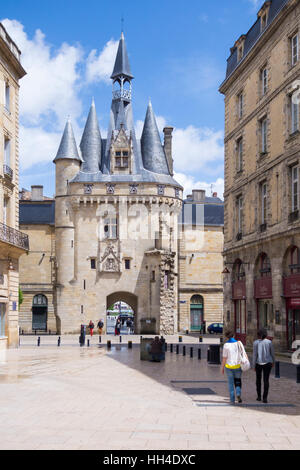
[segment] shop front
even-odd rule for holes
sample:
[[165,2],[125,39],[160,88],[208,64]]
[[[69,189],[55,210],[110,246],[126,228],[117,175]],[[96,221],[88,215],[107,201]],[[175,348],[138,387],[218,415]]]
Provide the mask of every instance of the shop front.
[[273,337],[273,330],[271,330],[273,323],[273,304],[272,281],[272,277],[271,276],[258,279],[254,281],[254,296],[256,301],[257,309],[257,331],[261,328],[266,329],[269,336]]
[[235,335],[236,339],[241,341],[244,344],[246,344],[247,325],[246,324],[246,281],[237,281],[232,283],[232,298],[234,305],[234,313]]
[[286,336],[288,349],[292,349],[292,345],[295,340],[300,340],[300,274],[293,274],[283,279],[283,286],[284,296],[286,300]]

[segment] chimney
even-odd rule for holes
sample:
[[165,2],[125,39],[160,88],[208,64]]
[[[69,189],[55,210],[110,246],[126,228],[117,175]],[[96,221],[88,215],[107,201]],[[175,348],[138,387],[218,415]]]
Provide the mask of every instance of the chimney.
[[213,195],[214,198],[217,198],[218,197],[218,193],[216,192],[214,192]]
[[206,191],[204,190],[192,190],[193,197],[193,201],[198,202],[205,202]]
[[35,186],[31,186],[31,200],[34,201],[42,201],[44,200],[43,193],[43,186],[39,185],[33,185]]
[[164,135],[164,149],[168,164],[170,175],[172,176],[174,175],[173,168],[172,148],[172,137],[173,127],[166,127],[163,129]]

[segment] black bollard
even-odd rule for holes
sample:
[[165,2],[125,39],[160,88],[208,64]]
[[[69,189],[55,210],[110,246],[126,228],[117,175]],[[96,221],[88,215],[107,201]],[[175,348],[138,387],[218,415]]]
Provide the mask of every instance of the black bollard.
[[170,352],[173,353],[173,344],[171,344],[170,347]]
[[88,339],[87,342],[87,347],[90,347],[90,339]]
[[40,345],[40,337],[38,337],[37,344],[38,348]]
[[179,336],[179,342],[182,342],[182,336]]
[[190,351],[190,357],[193,358],[193,349],[191,346]]
[[183,356],[187,355],[186,354],[186,346],[183,346]]
[[132,349],[132,341],[128,341],[128,349]]
[[111,349],[111,341],[107,341],[107,349]]
[[59,335],[58,342],[57,346],[60,347],[61,342],[61,338]]
[[209,363],[210,359],[210,351],[208,347],[207,354],[207,360]]
[[167,352],[168,348],[168,346],[166,342],[165,344],[165,352]]
[[179,345],[176,345],[176,353],[178,356],[179,352]]
[[33,330],[35,331],[35,336],[37,334],[37,330]]
[[122,336],[120,336],[119,341],[121,344],[122,342]]
[[201,349],[198,349],[198,359],[201,360]]
[[99,338],[99,343],[101,343],[102,339],[100,335]]
[[280,378],[280,363],[281,362],[277,361],[275,363],[275,378]]
[[201,335],[199,338],[199,342],[202,343],[203,341],[203,337]]
[[189,330],[186,330],[186,335],[189,335]]
[[223,342],[223,337],[220,337],[220,343],[222,346]]
[[300,365],[297,365],[297,384],[300,384]]

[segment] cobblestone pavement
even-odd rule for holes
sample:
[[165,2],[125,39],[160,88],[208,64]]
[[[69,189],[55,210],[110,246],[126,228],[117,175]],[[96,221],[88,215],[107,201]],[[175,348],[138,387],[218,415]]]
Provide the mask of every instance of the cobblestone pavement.
[[259,405],[255,400],[255,375],[253,370],[243,374],[243,405],[228,406],[227,382],[217,365],[208,365],[204,357],[200,362],[196,354],[190,359],[188,349],[185,357],[167,352],[165,362],[155,363],[140,361],[138,344],[129,351],[126,345],[117,344],[109,351],[97,345],[98,338],[92,339],[90,348],[80,348],[73,337],[62,337],[62,347],[54,346],[58,339],[52,336],[48,343],[41,337],[41,347],[37,347],[35,337],[21,338],[21,348],[4,352],[0,357],[0,449],[163,449],[167,450],[228,449],[300,449],[300,386],[296,380],[271,378],[269,406]]

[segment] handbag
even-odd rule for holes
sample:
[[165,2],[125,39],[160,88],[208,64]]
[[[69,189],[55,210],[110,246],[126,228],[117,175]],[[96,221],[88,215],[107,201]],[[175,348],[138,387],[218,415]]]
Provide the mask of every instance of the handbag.
[[251,365],[247,355],[244,349],[244,347],[240,341],[238,341],[238,347],[240,359],[240,362],[242,371],[248,371],[251,367]]

